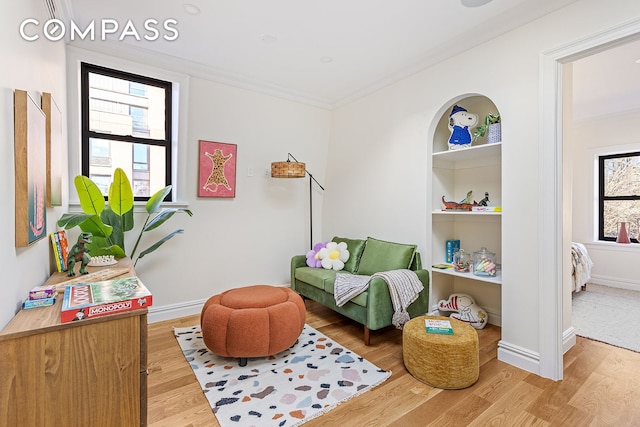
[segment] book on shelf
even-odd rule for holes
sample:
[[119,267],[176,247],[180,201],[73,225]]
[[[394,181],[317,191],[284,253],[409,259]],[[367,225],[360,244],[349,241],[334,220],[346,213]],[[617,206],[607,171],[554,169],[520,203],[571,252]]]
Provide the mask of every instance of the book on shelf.
[[105,315],[119,313],[147,307],[152,305],[152,294],[137,277],[127,277],[95,282],[72,284],[65,287],[61,310],[61,322],[67,322],[92,318]]
[[56,266],[58,272],[65,271],[66,269],[69,248],[65,230],[59,230],[50,234],[51,239]]
[[56,268],[58,272],[59,272],[63,271],[61,261],[62,263],[62,259],[60,255],[60,250],[59,243],[56,236],[56,232],[52,233],[51,233],[50,237],[52,246],[53,253],[56,264]]
[[502,212],[501,206],[473,206],[472,209],[473,212]]
[[429,319],[425,319],[426,332],[435,334],[452,335],[454,334],[451,324],[449,320]]
[[67,236],[65,230],[59,230],[55,232],[57,236],[59,242],[60,250],[60,254],[62,258],[62,268],[64,272],[66,270],[67,262],[68,258],[69,248]]

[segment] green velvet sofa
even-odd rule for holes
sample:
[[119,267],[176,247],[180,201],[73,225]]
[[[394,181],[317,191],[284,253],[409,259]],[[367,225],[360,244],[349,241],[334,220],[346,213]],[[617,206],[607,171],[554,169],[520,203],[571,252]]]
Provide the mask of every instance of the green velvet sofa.
[[[386,281],[378,277],[372,279],[367,290],[352,299],[341,307],[337,307],[334,295],[334,283],[338,271],[319,268],[307,267],[305,255],[296,255],[291,258],[291,287],[304,298],[316,301],[351,319],[364,325],[364,343],[370,346],[370,330],[377,330],[392,325],[394,310]],[[383,241],[369,237],[365,240],[334,237],[333,242],[346,242],[350,255],[341,273],[367,275],[397,269],[409,269],[414,271],[424,286],[423,290],[407,310],[411,318],[428,313],[429,271],[422,269],[420,255],[416,250],[416,246]]]

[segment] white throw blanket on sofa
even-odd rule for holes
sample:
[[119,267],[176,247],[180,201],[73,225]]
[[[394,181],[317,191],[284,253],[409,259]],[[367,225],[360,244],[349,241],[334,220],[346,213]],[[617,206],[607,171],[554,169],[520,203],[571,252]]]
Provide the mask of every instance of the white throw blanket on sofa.
[[387,283],[394,310],[394,314],[392,320],[392,324],[400,329],[410,318],[407,310],[408,306],[416,300],[419,294],[424,288],[422,283],[414,271],[406,269],[400,269],[383,272],[378,272],[371,276],[349,274],[345,273],[337,273],[334,285],[334,296],[336,301],[336,305],[340,307],[353,298],[368,289],[369,283],[373,278],[378,277],[382,278]]

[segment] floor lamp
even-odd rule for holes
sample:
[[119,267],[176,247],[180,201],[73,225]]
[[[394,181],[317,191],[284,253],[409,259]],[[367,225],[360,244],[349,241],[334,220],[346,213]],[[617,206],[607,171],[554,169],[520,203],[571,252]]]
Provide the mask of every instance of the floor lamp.
[[311,244],[310,242],[311,250],[313,247],[313,223],[312,216],[313,218],[312,201],[312,183],[315,182],[324,192],[324,187],[320,184],[306,168],[305,162],[300,162],[290,153],[288,153],[286,161],[271,163],[271,177],[276,178],[304,178],[306,173],[309,177],[309,204],[310,208],[309,212],[310,220],[310,236]]

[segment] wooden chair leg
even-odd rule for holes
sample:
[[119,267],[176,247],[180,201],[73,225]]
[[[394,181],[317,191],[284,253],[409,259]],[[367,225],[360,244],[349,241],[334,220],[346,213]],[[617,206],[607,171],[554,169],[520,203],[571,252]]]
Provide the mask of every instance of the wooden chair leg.
[[371,345],[370,344],[370,330],[365,324],[364,329],[364,344],[367,346]]

